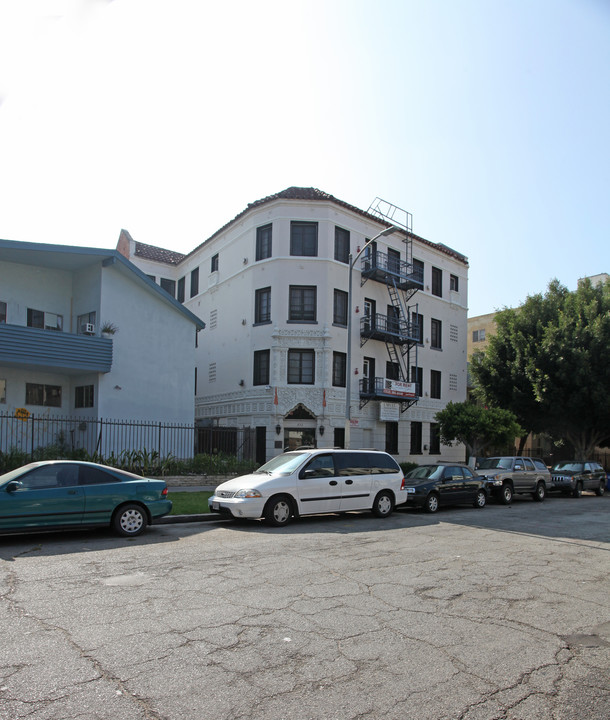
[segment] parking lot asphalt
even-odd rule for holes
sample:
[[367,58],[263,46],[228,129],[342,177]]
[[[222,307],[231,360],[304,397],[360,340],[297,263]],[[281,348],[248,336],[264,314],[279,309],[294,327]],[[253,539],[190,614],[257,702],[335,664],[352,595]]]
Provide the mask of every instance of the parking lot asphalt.
[[139,538],[123,539],[104,531],[0,537],[0,720],[89,720],[311,720],[315,719],[358,720],[608,720],[610,712],[610,498],[585,494],[581,499],[548,498],[543,504],[519,498],[510,506],[447,509],[433,515],[405,509],[382,521],[366,513],[309,517],[277,530],[259,522],[198,522],[155,525]]

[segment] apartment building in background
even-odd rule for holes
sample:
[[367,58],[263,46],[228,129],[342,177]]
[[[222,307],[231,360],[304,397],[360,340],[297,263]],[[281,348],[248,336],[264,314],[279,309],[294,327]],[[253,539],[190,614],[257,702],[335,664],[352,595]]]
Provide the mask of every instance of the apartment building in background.
[[[123,230],[116,249],[206,325],[206,341],[196,351],[195,421],[199,426],[256,427],[257,460],[261,462],[287,449],[303,446],[344,447],[348,436],[350,448],[384,448],[402,461],[463,460],[464,448],[441,446],[434,415],[450,401],[464,401],[467,393],[467,322],[468,258],[446,246],[415,235],[405,222],[394,230],[381,205],[365,211],[314,188],[293,187],[254,202],[187,255],[137,242]],[[350,255],[353,261],[352,293],[349,297]],[[348,320],[351,316],[351,342],[348,350]]]

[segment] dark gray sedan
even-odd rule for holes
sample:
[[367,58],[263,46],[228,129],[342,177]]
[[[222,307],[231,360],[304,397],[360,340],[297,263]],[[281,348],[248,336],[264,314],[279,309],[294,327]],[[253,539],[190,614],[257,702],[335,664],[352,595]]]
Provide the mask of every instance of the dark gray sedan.
[[452,464],[440,464],[422,465],[409,472],[405,477],[405,487],[408,493],[407,506],[423,507],[426,512],[434,513],[442,506],[462,504],[471,504],[476,508],[482,508],[486,505],[487,497],[487,492],[484,478],[476,476],[467,465],[456,463]]

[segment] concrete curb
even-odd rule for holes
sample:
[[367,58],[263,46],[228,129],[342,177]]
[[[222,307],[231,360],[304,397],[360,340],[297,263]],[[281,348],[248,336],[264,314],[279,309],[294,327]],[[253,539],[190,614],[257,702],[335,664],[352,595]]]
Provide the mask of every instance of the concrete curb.
[[162,524],[191,523],[194,522],[203,522],[225,520],[229,519],[215,513],[206,513],[204,514],[176,515],[169,515],[156,519],[153,524],[157,525]]

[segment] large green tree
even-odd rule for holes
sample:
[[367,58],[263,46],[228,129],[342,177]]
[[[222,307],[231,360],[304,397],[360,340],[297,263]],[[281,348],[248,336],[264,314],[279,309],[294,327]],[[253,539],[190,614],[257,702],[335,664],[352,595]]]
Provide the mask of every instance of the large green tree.
[[443,444],[450,446],[455,442],[464,443],[469,457],[477,457],[490,445],[504,445],[512,442],[524,431],[517,422],[512,412],[499,408],[488,408],[469,402],[456,403],[450,402],[443,410],[438,412],[435,419],[439,426],[439,435]]
[[610,282],[594,286],[587,280],[579,282],[577,290],[570,292],[556,280],[551,282],[546,293],[532,296],[519,309],[503,311],[496,316],[497,333],[490,338],[486,352],[473,355],[471,366],[479,398],[490,405],[510,409],[527,432],[548,432],[571,443],[579,460],[588,457],[595,447],[606,440],[610,426]]

